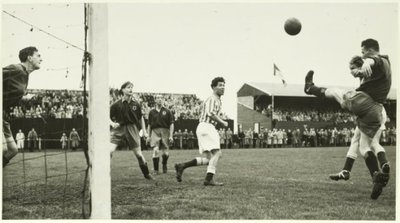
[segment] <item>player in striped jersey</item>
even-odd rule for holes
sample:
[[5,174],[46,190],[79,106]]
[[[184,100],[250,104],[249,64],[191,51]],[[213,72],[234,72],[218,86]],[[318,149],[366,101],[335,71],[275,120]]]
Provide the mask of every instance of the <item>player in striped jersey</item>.
[[213,94],[202,103],[201,114],[199,119],[199,123],[197,127],[196,133],[198,140],[200,154],[205,154],[206,157],[196,157],[195,159],[182,163],[175,164],[177,182],[181,182],[184,169],[195,166],[208,165],[207,172],[204,183],[205,186],[223,186],[223,183],[218,183],[213,180],[213,176],[215,175],[218,161],[222,154],[220,147],[220,138],[215,126],[219,123],[225,127],[229,126],[227,122],[221,119],[219,115],[221,110],[221,97],[224,93],[225,87],[225,80],[221,77],[215,77],[211,83],[211,87],[213,90]]

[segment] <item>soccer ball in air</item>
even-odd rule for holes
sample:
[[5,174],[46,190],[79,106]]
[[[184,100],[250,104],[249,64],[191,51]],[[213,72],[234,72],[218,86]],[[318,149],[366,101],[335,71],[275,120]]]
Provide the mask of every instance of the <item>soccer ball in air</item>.
[[302,26],[300,22],[297,18],[290,18],[285,21],[284,28],[287,34],[292,35],[297,35],[301,30]]

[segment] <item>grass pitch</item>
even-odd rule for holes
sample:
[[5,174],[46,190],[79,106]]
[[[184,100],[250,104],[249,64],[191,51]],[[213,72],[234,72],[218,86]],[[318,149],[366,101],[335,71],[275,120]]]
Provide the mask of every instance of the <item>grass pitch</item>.
[[[378,200],[371,200],[372,181],[363,159],[359,157],[356,161],[349,181],[333,181],[328,178],[329,174],[340,171],[344,164],[347,148],[341,147],[334,148],[293,148],[271,149],[223,149],[223,157],[220,161],[215,179],[226,184],[222,187],[206,187],[202,185],[205,176],[206,166],[199,166],[186,169],[183,175],[183,183],[176,182],[173,163],[187,161],[199,155],[197,150],[172,150],[170,154],[168,174],[155,175],[156,181],[149,181],[143,178],[133,153],[128,151],[117,152],[113,155],[112,166],[112,218],[117,219],[188,219],[192,220],[205,219],[295,219],[302,220],[306,219],[333,220],[395,220],[395,171],[396,167],[395,152],[395,147],[386,147],[388,158],[392,166],[391,178]],[[145,151],[144,154],[151,170],[152,168],[151,151]]]
[[3,168],[3,193],[2,206],[3,210],[2,219],[78,219],[82,218],[82,209],[81,200],[85,176],[86,162],[84,155],[82,151],[66,153],[60,150],[56,151],[47,151],[46,163],[47,168],[45,168],[45,159],[43,152],[25,152],[25,181],[22,160],[22,152],[13,158],[9,165]]
[[[395,220],[395,190],[396,172],[395,147],[385,147],[392,168],[391,179],[378,200],[371,200],[370,195],[372,188],[371,178],[362,158],[357,158],[349,181],[331,181],[327,175],[340,171],[343,166],[347,149],[343,147],[334,148],[294,148],[272,149],[223,149],[223,156],[220,161],[215,179],[226,184],[222,187],[206,187],[202,185],[205,176],[206,166],[193,167],[185,170],[182,183],[176,182],[175,176],[174,163],[190,160],[199,155],[197,150],[170,150],[169,169],[167,174],[155,175],[156,181],[149,181],[143,178],[136,159],[131,151],[118,151],[113,154],[111,171],[112,179],[112,218],[117,219],[182,219],[193,220],[206,219],[268,219],[279,220],[283,219],[314,220]],[[68,153],[68,179],[64,174],[66,170],[64,155],[55,155],[47,158],[47,175],[61,175],[48,179],[46,187],[44,162],[43,158],[33,159],[26,162],[26,180],[30,181],[24,188],[21,155],[12,160],[12,164],[3,169],[3,219],[35,219],[39,218],[66,219],[82,218],[81,211],[81,192],[83,188],[84,172],[86,162],[82,152]],[[151,151],[143,151],[151,170],[152,168]],[[42,153],[26,153],[26,158],[38,157]]]

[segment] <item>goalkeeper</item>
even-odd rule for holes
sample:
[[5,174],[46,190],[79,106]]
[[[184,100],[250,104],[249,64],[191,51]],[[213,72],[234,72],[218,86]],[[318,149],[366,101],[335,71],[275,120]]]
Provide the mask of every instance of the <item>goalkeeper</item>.
[[[373,180],[374,186],[371,195],[371,199],[377,199],[386,185],[389,179],[390,166],[387,160],[385,151],[383,147],[379,145],[379,139],[386,120],[386,113],[382,104],[386,99],[391,86],[391,72],[390,63],[388,57],[379,54],[379,45],[377,41],[372,39],[367,39],[361,43],[361,50],[363,57],[354,57],[350,62],[350,69],[353,76],[361,79],[361,85],[355,90],[347,91],[340,89],[318,87],[313,84],[313,71],[309,71],[306,77],[305,90],[306,94],[335,99],[343,108],[352,112],[357,116],[357,127],[350,146],[346,159],[345,166],[341,172],[335,175],[330,175],[331,179],[337,180],[342,179],[349,179],[351,168],[357,155],[356,151],[358,147],[360,152],[364,158]],[[378,159],[382,170],[382,172],[379,170]],[[375,154],[371,149],[375,149]]]

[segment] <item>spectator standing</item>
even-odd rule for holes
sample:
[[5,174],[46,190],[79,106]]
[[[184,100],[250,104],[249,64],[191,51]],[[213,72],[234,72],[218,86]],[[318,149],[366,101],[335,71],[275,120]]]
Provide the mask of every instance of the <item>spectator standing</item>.
[[293,147],[299,147],[300,135],[299,136],[300,132],[300,129],[296,129],[294,130],[292,136],[293,134],[293,139],[292,143]]
[[71,143],[71,145],[72,151],[76,151],[79,145],[80,138],[78,133],[75,129],[74,127],[70,133],[69,138],[69,139]]
[[38,150],[41,151],[42,147],[42,138],[40,137],[38,137]]
[[188,149],[194,149],[195,136],[194,135],[193,131],[189,131],[188,136]]
[[226,138],[225,131],[223,128],[220,128],[218,132],[220,137],[220,146],[221,148],[225,148],[225,142]]
[[272,132],[272,144],[273,148],[276,148],[278,144],[278,133],[277,129],[274,128]]
[[184,148],[183,147],[183,134],[181,130],[179,129],[177,134],[178,140],[178,144],[179,142],[178,147],[180,149]]
[[253,140],[253,148],[257,148],[257,143],[259,135],[258,134],[255,130],[253,133],[252,142]]
[[245,140],[245,132],[244,134],[243,130],[240,129],[238,134],[239,140],[239,148],[244,148]]
[[316,132],[314,128],[311,128],[309,132],[310,142],[310,144],[312,147],[316,147],[317,145],[317,137]]
[[272,143],[273,139],[272,131],[270,130],[268,130],[267,135],[267,147],[270,148],[272,147]]
[[174,144],[174,148],[177,149],[179,148],[179,135],[178,137],[179,134],[176,130],[173,135]]
[[28,137],[28,148],[30,152],[32,152],[36,149],[38,136],[37,133],[33,127],[30,132],[29,130]]
[[397,128],[393,127],[390,129],[389,127],[389,141],[390,145],[396,145],[396,129]]
[[63,133],[61,138],[60,140],[61,144],[61,148],[62,150],[66,150],[67,148],[68,138],[66,134],[67,133]]
[[291,129],[288,129],[287,134],[287,146],[290,146],[288,145],[292,146],[293,142],[293,134]]
[[259,148],[264,148],[264,129],[262,126],[260,132],[258,136],[259,146],[258,144]]
[[18,132],[16,135],[17,146],[18,150],[23,150],[24,148],[25,135],[24,134],[20,128]]
[[183,149],[187,149],[188,147],[188,131],[186,128],[182,134],[182,141]]
[[286,147],[288,141],[288,137],[285,129],[282,130],[283,138],[283,147]]
[[227,148],[230,148],[228,149],[232,148],[233,138],[232,140],[233,133],[231,129],[229,127],[226,132],[226,144]]
[[388,139],[388,135],[386,129],[385,129],[383,130],[382,131],[380,140],[380,144],[383,145],[387,145]]
[[279,129],[276,133],[277,142],[277,146],[278,148],[282,148],[283,140],[283,133],[281,129]]

